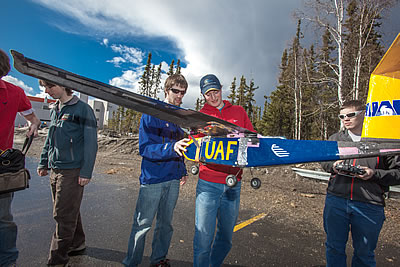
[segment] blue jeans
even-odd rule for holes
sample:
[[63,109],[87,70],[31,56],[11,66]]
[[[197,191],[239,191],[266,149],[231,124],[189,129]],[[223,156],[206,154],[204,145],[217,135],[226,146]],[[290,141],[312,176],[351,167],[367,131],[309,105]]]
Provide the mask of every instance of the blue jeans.
[[152,245],[152,253],[150,259],[150,264],[155,264],[166,258],[173,232],[172,221],[174,208],[175,208],[179,194],[180,180],[173,180],[156,184],[149,184],[141,185],[136,205],[135,213],[133,219],[133,223],[129,241],[127,255],[122,263],[126,266],[132,267],[140,264],[142,260],[145,243],[145,238],[147,233],[151,228],[155,215],[157,214],[155,230],[154,231]]
[[[225,258],[229,252],[232,246],[232,237],[234,228],[238,217],[240,201],[241,181],[235,187],[231,188],[224,184],[213,183],[199,179],[197,184],[196,195],[195,222],[195,232],[193,244],[194,252],[194,266],[208,267],[209,266],[221,266]],[[215,232],[216,226],[218,231]]]
[[3,194],[0,194],[0,266],[8,266],[17,261],[18,255],[18,251],[16,247],[17,231],[17,227],[13,220],[13,217],[11,213],[11,204],[13,197],[13,193],[7,193]]
[[384,210],[383,206],[376,205],[363,202],[355,201],[332,195],[328,193],[326,197],[324,212],[323,216],[324,222],[324,228],[327,235],[326,248],[326,255],[327,267],[336,266],[346,266],[346,255],[345,251],[349,233],[351,230],[354,252],[352,259],[352,266],[376,266],[375,255],[374,251],[376,247],[379,235],[385,219]]

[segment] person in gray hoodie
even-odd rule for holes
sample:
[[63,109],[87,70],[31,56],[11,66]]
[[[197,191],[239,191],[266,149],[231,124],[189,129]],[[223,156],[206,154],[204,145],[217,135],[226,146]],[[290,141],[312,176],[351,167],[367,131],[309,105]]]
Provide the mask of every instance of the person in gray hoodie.
[[[400,184],[400,162],[398,156],[380,156],[376,157],[355,159],[345,161],[341,160],[334,162],[325,162],[321,164],[324,170],[331,173],[326,196],[323,218],[326,235],[326,258],[327,266],[346,266],[346,246],[350,231],[352,236],[354,252],[352,259],[352,266],[376,266],[375,255],[374,251],[385,219],[384,209],[385,203],[385,193],[388,192],[389,186]],[[345,129],[331,136],[329,140],[338,141],[359,142],[361,138],[365,109],[365,105],[356,99],[343,103],[340,112],[339,117]],[[361,174],[341,172],[339,164],[350,164],[363,170]]]
[[37,171],[39,176],[46,176],[50,169],[50,181],[53,203],[53,216],[56,222],[56,229],[52,238],[48,261],[48,266],[65,266],[69,260],[68,253],[80,251],[85,249],[85,238],[80,213],[80,209],[84,188],[90,181],[95,163],[97,148],[97,131],[95,115],[91,107],[72,94],[72,90],[41,79],[40,84],[52,98],[58,99],[51,108],[51,121],[48,134],[42,151]]

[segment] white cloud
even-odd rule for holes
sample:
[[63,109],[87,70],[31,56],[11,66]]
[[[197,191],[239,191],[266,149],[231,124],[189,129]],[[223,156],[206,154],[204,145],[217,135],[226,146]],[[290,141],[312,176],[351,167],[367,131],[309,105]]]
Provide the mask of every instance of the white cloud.
[[45,91],[45,87],[39,85],[40,93],[36,94],[35,97],[45,98],[49,98],[49,96]]
[[112,44],[111,48],[115,53],[119,53],[122,57],[113,58],[113,62],[122,63],[130,63],[136,65],[141,64],[143,60],[145,53],[143,52],[139,49],[131,47],[129,47],[125,45],[118,45]]
[[[182,72],[190,82],[189,94],[185,97],[185,103],[194,102],[199,95],[198,82],[202,76],[208,73],[213,73],[218,76],[225,87],[224,96],[229,94],[228,89],[234,77],[238,79],[243,75],[249,80],[254,79],[256,85],[260,87],[256,93],[257,105],[262,106],[264,101],[263,96],[275,89],[281,56],[286,44],[295,34],[296,24],[291,18],[292,12],[301,5],[301,1],[296,0],[276,1],[254,0],[221,0],[217,1],[213,0],[191,1],[175,0],[167,1],[89,0],[84,1],[74,0],[35,0],[46,6],[56,10],[76,20],[97,32],[107,34],[138,36],[164,37],[173,41],[183,54],[182,60],[188,65]],[[121,57],[129,62],[140,64],[140,51],[130,51],[122,46],[114,47]],[[114,59],[109,62],[122,63],[121,59]]]
[[110,41],[106,38],[105,37],[101,43],[103,45],[107,47],[108,47],[109,42]]
[[113,66],[120,67],[121,63],[126,63],[126,60],[124,58],[120,57],[115,57],[111,60],[107,60],[107,62],[112,63],[115,65]]
[[6,81],[22,88],[25,92],[25,93],[29,95],[30,94],[34,91],[33,88],[27,85],[22,81],[12,76],[8,75],[6,77],[5,75],[2,79]]
[[125,89],[136,93],[138,91],[139,85],[140,75],[141,71],[138,69],[134,70],[130,70],[124,71],[123,72],[122,76],[113,78],[109,82],[110,85]]

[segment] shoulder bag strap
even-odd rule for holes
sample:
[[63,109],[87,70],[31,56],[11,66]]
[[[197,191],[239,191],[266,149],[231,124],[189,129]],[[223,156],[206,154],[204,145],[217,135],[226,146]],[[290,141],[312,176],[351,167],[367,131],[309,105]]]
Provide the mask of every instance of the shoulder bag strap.
[[26,138],[23,145],[21,152],[22,152],[25,156],[28,151],[30,147],[34,137],[33,133],[31,136],[27,137]]

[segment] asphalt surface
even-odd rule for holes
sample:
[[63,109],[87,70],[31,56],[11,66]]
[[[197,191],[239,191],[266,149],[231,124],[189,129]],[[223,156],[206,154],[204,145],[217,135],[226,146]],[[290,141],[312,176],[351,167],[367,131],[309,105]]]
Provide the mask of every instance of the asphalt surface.
[[[75,256],[70,258],[70,266],[122,266],[121,262],[125,256],[138,189],[136,180],[129,184],[116,182],[110,175],[96,173],[95,178],[85,189],[81,210],[82,218],[85,231],[87,248],[82,255]],[[255,222],[234,233],[233,247],[223,266],[319,266],[324,264],[323,247],[317,249],[313,248],[315,244],[310,244],[310,236],[303,236],[295,233],[295,229],[285,229],[280,226],[269,222],[268,215],[263,219]],[[32,176],[29,189],[15,193],[13,204],[13,210],[14,218],[18,226],[18,235],[17,246],[20,252],[17,266],[46,266],[48,251],[51,238],[55,225],[52,216],[52,204],[48,177],[39,177],[36,173],[37,159],[28,157],[25,163]],[[168,256],[173,266],[192,266],[192,247],[194,223],[194,197],[188,197],[181,193],[174,215],[174,233]],[[142,266],[148,266],[151,250],[152,230],[146,238],[146,246]],[[239,221],[244,221],[258,215],[257,211],[241,210]],[[302,246],[294,250],[292,242],[293,236]],[[285,255],[286,251],[291,251],[290,255]],[[316,243],[323,243],[322,239]],[[305,258],[305,253],[310,257]]]
[[[81,210],[82,219],[86,235],[86,242],[87,248],[82,255],[74,256],[70,258],[69,266],[122,266],[121,262],[125,256],[138,190],[138,181],[127,182],[122,179],[118,180],[115,176],[99,173],[95,169],[94,179],[85,189]],[[247,225],[234,233],[232,249],[225,261],[223,266],[325,266],[324,232],[304,225],[302,227],[289,225],[284,219],[278,220],[276,214],[267,214],[263,218]],[[26,166],[30,171],[31,175],[30,188],[23,191],[16,192],[13,203],[13,210],[14,218],[18,226],[18,235],[17,246],[20,252],[17,265],[21,267],[46,266],[49,247],[51,238],[55,225],[52,216],[52,204],[48,177],[39,177],[36,173],[37,159],[27,157]],[[174,215],[174,233],[168,255],[172,266],[192,266],[192,260],[193,254],[192,247],[194,228],[194,195],[186,193],[182,189]],[[241,208],[238,221],[240,223],[259,215],[260,211]],[[149,266],[149,257],[151,252],[152,230],[146,237],[146,246],[142,266]],[[396,266],[396,262],[387,262],[384,255],[377,258],[378,266]],[[385,249],[392,251],[398,250],[394,247]],[[351,257],[347,257],[350,264]],[[348,251],[348,256],[353,252]]]

